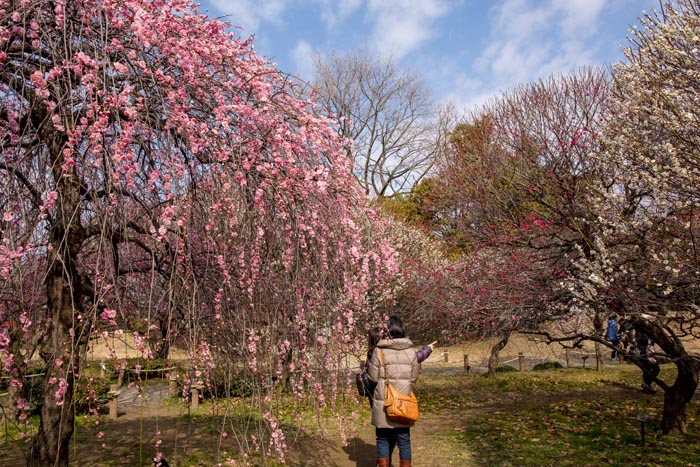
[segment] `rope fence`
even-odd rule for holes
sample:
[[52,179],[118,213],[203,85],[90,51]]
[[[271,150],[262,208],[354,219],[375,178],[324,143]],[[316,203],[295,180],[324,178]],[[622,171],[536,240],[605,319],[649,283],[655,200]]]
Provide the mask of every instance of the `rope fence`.
[[[559,363],[564,368],[587,368],[594,364],[596,369],[600,369],[604,364],[602,354],[599,360],[594,350],[565,349],[564,354],[557,354],[552,351],[551,356],[545,357],[526,356],[523,352],[519,352],[517,356],[508,356],[497,359],[497,366],[502,366],[517,362],[517,371],[523,371],[530,370],[538,364],[549,363]],[[489,369],[489,358],[483,359],[470,359],[469,354],[465,352],[462,359],[463,364],[461,370],[468,372],[472,371],[477,372],[487,372]],[[444,351],[439,354],[438,360],[424,361],[422,364],[424,368],[431,368],[432,367],[445,369],[444,363],[450,363],[450,355],[448,351]],[[453,359],[451,363],[456,363]]]

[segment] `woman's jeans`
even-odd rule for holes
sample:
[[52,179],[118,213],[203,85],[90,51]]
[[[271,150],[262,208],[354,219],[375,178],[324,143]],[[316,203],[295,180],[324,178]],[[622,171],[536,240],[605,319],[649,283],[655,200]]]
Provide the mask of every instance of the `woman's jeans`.
[[376,428],[376,436],[377,458],[390,458],[395,446],[398,444],[400,460],[412,460],[411,452],[410,427],[401,427],[399,428]]

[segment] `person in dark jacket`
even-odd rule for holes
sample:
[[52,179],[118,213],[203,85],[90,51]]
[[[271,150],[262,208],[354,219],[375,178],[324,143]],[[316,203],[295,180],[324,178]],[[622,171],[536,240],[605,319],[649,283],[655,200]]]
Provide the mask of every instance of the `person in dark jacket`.
[[[372,420],[376,433],[377,467],[389,467],[394,446],[399,445],[400,467],[410,467],[412,459],[410,435],[410,425],[401,424],[388,418],[384,406],[386,380],[390,381],[398,391],[404,394],[410,394],[412,390],[412,384],[417,380],[420,370],[420,364],[410,339],[406,336],[402,322],[397,316],[392,316],[389,321],[388,332],[388,338],[380,340],[369,362],[368,369],[369,379],[377,384],[373,394]],[[380,348],[382,353],[382,360],[379,355]]]
[[629,319],[624,318],[619,321],[619,328],[618,332],[619,336],[619,344],[622,350],[623,357],[630,353],[632,353],[636,348],[636,344],[634,341],[634,329],[630,323]]

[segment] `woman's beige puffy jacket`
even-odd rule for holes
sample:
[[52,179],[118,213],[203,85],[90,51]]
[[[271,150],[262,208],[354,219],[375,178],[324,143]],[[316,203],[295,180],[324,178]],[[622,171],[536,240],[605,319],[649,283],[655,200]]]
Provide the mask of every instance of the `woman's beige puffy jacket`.
[[[397,339],[384,339],[380,340],[369,362],[368,369],[369,380],[377,383],[373,396],[372,417],[372,424],[378,428],[392,428],[409,426],[387,419],[384,407],[384,386],[387,378],[400,393],[409,394],[412,390],[412,383],[417,380],[420,368],[412,342],[407,338],[399,338]],[[378,354],[378,349],[382,349],[383,356],[385,365],[383,367]]]

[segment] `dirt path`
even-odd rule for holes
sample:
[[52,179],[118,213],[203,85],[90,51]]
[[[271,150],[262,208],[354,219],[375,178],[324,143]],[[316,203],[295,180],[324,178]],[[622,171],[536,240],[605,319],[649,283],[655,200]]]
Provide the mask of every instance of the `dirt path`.
[[156,384],[141,387],[133,386],[125,386],[119,392],[118,398],[119,418],[126,420],[161,414],[165,411],[164,401],[169,395],[169,388],[167,384]]

